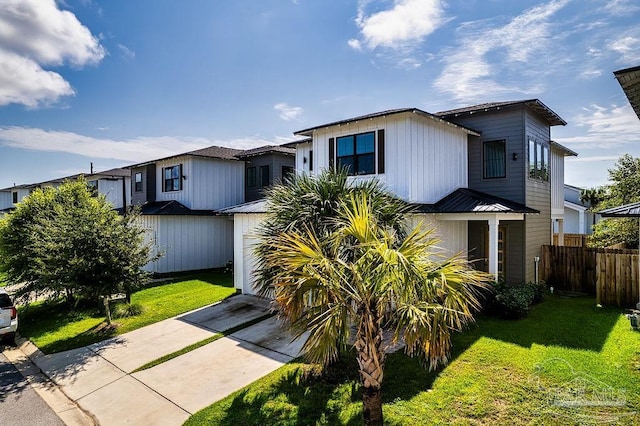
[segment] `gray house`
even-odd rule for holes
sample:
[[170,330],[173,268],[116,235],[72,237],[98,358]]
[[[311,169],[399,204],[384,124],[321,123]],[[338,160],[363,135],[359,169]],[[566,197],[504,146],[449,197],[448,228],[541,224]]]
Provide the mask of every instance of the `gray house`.
[[[572,151],[551,140],[551,126],[566,125],[564,120],[538,99],[520,101],[488,103],[436,113],[440,117],[476,130],[481,135],[470,137],[468,143],[468,187],[489,194],[520,203],[540,212],[534,215],[528,215],[521,221],[501,221],[499,225],[499,269],[507,282],[530,281],[534,279],[535,259],[540,256],[541,245],[552,244],[553,221],[557,223],[559,233],[563,234],[564,206],[564,157],[578,155]],[[487,257],[488,237],[487,225],[479,221],[469,221],[469,238],[470,258],[480,260],[480,268]]]

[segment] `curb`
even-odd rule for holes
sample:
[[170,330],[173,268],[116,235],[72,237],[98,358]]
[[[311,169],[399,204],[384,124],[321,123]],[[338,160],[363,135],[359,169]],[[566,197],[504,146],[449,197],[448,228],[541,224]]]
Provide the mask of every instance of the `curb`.
[[92,416],[84,411],[72,400],[48,377],[43,372],[35,363],[36,359],[45,355],[31,342],[23,338],[16,339],[17,347],[10,349],[5,349],[3,353],[22,375],[34,390],[66,425],[71,426],[76,426],[99,425],[99,422]]

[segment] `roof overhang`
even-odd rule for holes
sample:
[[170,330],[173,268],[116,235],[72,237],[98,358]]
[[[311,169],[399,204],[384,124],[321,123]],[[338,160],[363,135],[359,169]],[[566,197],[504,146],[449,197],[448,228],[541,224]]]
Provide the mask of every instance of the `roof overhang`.
[[413,212],[417,213],[447,215],[456,215],[457,219],[451,220],[482,220],[481,216],[485,215],[494,218],[498,215],[508,215],[511,220],[521,220],[525,214],[540,214],[538,210],[530,208],[523,204],[467,188],[458,188],[434,204],[413,204]]
[[480,132],[452,122],[438,116],[416,108],[403,108],[401,109],[388,110],[360,116],[343,120],[333,122],[321,125],[298,131],[293,134],[297,135],[311,137],[313,136],[314,131],[327,128],[344,126],[361,122],[403,114],[413,114],[421,116],[451,127],[459,129],[469,134],[476,136],[480,136]]
[[564,156],[578,156],[578,153],[552,140],[550,142],[550,146],[555,149],[562,152]]
[[618,81],[637,116],[640,118],[640,65],[635,67],[619,70],[614,72],[614,75]]
[[555,112],[538,99],[528,99],[528,100],[496,102],[482,104],[450,110],[438,112],[436,115],[453,118],[467,115],[471,115],[483,112],[498,111],[516,107],[524,105],[544,118],[551,126],[560,125],[564,126],[568,123]]
[[614,218],[616,217],[620,218],[631,217],[640,217],[640,202],[632,203],[603,210],[597,213],[604,217]]
[[564,200],[564,207],[566,208],[580,212],[583,212],[589,209],[587,207]]

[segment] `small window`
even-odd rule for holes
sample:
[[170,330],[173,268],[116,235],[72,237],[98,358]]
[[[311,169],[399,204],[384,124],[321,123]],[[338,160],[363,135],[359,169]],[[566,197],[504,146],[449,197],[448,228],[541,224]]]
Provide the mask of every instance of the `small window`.
[[96,180],[92,181],[88,181],[87,183],[87,187],[92,196],[97,196],[98,194],[98,181]]
[[13,204],[19,203],[18,202],[18,193],[17,191],[13,191],[12,194],[12,200]]
[[142,174],[143,173],[139,172],[134,174],[134,188],[135,192],[142,192],[143,189]]
[[163,191],[166,192],[178,191],[182,189],[182,178],[181,180],[182,172],[182,165],[175,165],[177,166],[168,167],[163,169]]
[[269,165],[262,165],[264,166],[260,166],[259,173],[260,171],[260,186],[264,187],[269,186],[270,182],[270,170]]
[[506,178],[506,144],[504,140],[499,140],[497,141],[488,141],[483,143],[483,177],[487,179],[496,178]]
[[246,170],[246,183],[247,187],[255,187],[256,185],[256,167],[248,167]]
[[349,175],[363,175],[375,173],[375,136],[374,131],[362,134],[346,136],[337,138],[337,164],[339,168],[346,168]]
[[282,175],[282,181],[283,183],[286,182],[292,177],[294,169],[290,166],[282,166],[282,171],[281,169]]

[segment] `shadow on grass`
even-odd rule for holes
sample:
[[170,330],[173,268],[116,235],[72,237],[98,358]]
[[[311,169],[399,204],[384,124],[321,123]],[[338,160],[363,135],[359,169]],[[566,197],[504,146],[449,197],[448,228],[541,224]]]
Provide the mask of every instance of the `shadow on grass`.
[[621,314],[621,309],[606,307],[597,307],[593,297],[565,298],[549,294],[543,302],[533,307],[528,317],[520,320],[506,320],[485,316],[479,317],[476,325],[462,334],[456,335],[454,339],[454,356],[462,352],[472,345],[480,337],[490,338],[528,348],[535,344],[547,346],[560,346],[570,348],[600,352],[610,333]]

